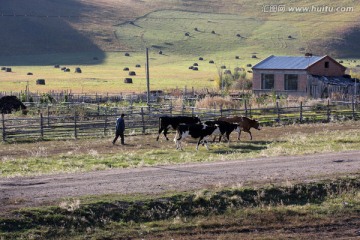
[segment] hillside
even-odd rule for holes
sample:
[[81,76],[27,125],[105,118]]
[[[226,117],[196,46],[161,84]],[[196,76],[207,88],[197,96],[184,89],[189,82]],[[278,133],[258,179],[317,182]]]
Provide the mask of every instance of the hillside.
[[[287,11],[268,11],[272,1],[261,1],[253,2],[248,0],[234,1],[202,1],[180,0],[175,1],[157,0],[128,0],[124,1],[106,0],[65,0],[61,1],[41,0],[26,1],[16,0],[2,0],[0,7],[1,43],[0,56],[82,52],[123,51],[131,50],[138,51],[142,50],[145,46],[160,46],[166,42],[172,44],[179,43],[179,47],[173,50],[180,54],[188,54],[195,47],[206,45],[206,51],[221,51],[225,48],[230,50],[239,48],[235,45],[240,44],[242,49],[250,49],[255,52],[266,50],[281,54],[294,54],[306,51],[310,51],[320,54],[329,53],[337,57],[359,57],[359,45],[353,41],[359,37],[358,21],[360,17],[360,12],[356,7],[354,1],[346,0],[329,3],[322,0],[309,2],[304,0],[289,3],[285,5]],[[190,51],[184,41],[175,34],[192,31],[196,26],[201,26],[201,30],[195,33],[198,37],[202,31],[208,31],[212,28],[221,35],[240,33],[242,37],[240,43],[236,40],[228,42],[226,38],[208,43],[206,37],[198,38],[199,42],[193,42]],[[354,7],[352,12],[333,12],[317,10],[304,13],[289,12],[289,7],[302,7],[304,6],[329,6]],[[137,23],[139,29],[134,29]],[[288,36],[293,36],[289,42]],[[166,25],[171,22],[175,25]],[[173,42],[172,35],[176,38]],[[172,10],[163,12],[160,10]],[[137,41],[140,37],[142,42]],[[163,25],[161,29],[159,24]]]

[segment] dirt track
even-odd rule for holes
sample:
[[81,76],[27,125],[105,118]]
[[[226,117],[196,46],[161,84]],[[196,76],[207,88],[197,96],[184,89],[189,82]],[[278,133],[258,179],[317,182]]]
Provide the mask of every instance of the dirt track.
[[0,212],[25,206],[35,206],[53,202],[62,198],[89,195],[119,193],[125,194],[132,193],[142,193],[146,194],[173,191],[184,191],[205,188],[210,188],[228,186],[239,186],[280,183],[294,183],[298,181],[309,181],[315,179],[324,179],[336,175],[358,174],[360,170],[360,151],[348,151],[350,152],[333,153],[299,156],[294,156],[248,159],[239,161],[219,162],[196,164],[189,164],[170,166],[161,166],[132,169],[118,169],[77,174],[66,174],[46,176],[4,179],[0,179]]

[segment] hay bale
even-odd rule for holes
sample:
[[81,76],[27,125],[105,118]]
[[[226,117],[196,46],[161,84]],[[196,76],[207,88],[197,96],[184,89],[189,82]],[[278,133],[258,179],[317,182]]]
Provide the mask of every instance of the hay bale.
[[239,56],[235,56],[235,59],[239,59]]
[[129,83],[130,84],[131,83],[132,85],[133,81],[132,78],[125,78],[124,81],[124,83]]
[[60,65],[54,65],[54,68],[60,68]]
[[199,31],[197,27],[194,28],[195,31]]
[[6,68],[6,70],[4,71],[8,72],[12,72],[12,69],[10,68]]
[[252,58],[257,58],[257,56],[256,55],[252,55]]
[[136,72],[134,71],[130,71],[129,74],[129,76],[135,76],[136,74]]
[[29,72],[28,71],[27,75],[33,75],[33,73]]
[[192,70],[197,71],[198,71],[198,67],[193,67]]
[[5,71],[6,69],[6,67],[1,67],[1,70]]
[[70,68],[67,68],[63,71],[66,72],[70,72],[71,71]]
[[64,71],[66,70],[66,67],[62,67],[61,70]]
[[340,59],[339,63],[343,63],[342,59],[341,61]]
[[252,64],[248,64],[245,66],[249,67],[252,67]]
[[142,66],[140,64],[136,64],[135,66],[136,68],[140,68]]
[[45,85],[45,79],[37,79],[36,81],[36,85]]
[[227,66],[223,65],[222,64],[221,69],[226,69],[226,67]]
[[188,68],[192,70],[193,68],[193,66],[188,66],[190,67]]
[[214,64],[214,60],[209,60],[210,65],[211,64]]
[[241,37],[241,35],[240,34],[236,34],[237,37]]
[[77,67],[75,70],[75,73],[82,73],[82,72],[81,68]]
[[164,53],[160,50],[158,53],[159,53],[160,55]]
[[194,63],[193,66],[198,66],[198,63]]
[[186,31],[185,36],[190,36],[190,34],[191,33],[187,32]]
[[250,70],[246,71],[249,73],[254,73]]
[[308,52],[304,54],[306,55],[305,56],[309,57],[313,56],[313,54]]
[[126,56],[130,56],[130,54],[128,53],[123,54]]
[[214,30],[210,33],[215,34],[216,34],[216,32]]
[[201,61],[204,60],[203,57],[199,57],[200,62]]
[[130,68],[127,67],[123,68],[123,71],[129,71],[129,69]]

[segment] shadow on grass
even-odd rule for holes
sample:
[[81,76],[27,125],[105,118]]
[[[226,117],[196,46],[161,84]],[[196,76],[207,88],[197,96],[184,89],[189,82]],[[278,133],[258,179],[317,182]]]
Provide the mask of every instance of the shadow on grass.
[[222,149],[214,150],[213,153],[220,154],[224,154],[235,153],[235,152],[239,153],[239,152],[243,153],[247,153],[256,151],[260,151],[268,148],[268,145],[272,143],[272,141],[253,141],[249,142],[240,144],[232,145],[230,144],[229,148],[225,149]]

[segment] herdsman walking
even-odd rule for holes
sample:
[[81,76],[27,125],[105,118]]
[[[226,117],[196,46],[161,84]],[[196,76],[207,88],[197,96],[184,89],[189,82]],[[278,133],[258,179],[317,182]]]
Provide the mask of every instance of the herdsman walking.
[[114,140],[112,142],[114,145],[115,143],[119,136],[120,136],[121,141],[121,145],[122,145],[126,144],[124,142],[124,135],[125,125],[124,116],[126,115],[122,114],[121,114],[120,118],[117,119],[116,124],[116,131]]

